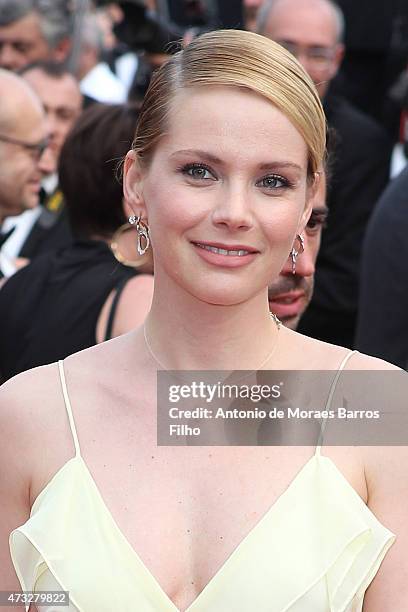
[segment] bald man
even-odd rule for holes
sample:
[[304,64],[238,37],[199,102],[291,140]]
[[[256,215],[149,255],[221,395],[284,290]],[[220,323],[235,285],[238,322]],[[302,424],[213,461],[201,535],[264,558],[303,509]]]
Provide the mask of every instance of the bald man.
[[46,161],[45,151],[47,144],[47,131],[43,106],[34,92],[23,79],[5,70],[0,69],[0,224],[7,216],[16,215],[27,209],[33,208],[38,204],[39,198],[40,184]]
[[344,19],[340,8],[330,0],[266,0],[259,16],[259,32],[265,35],[281,44],[297,57],[314,82],[321,98],[325,97],[331,81],[337,73],[344,55]]
[[[38,204],[42,177],[49,171],[50,155],[47,139],[47,130],[44,110],[40,101],[28,84],[21,78],[5,70],[0,68],[0,229],[7,217],[19,215],[24,211],[35,210]],[[5,233],[0,231],[0,278],[4,275],[8,276],[16,270],[15,261],[10,261],[1,248],[12,230]]]
[[333,161],[331,171],[332,179],[327,201],[329,216],[327,227],[323,235],[316,267],[315,287],[312,301],[299,326],[299,331],[311,336],[331,343],[349,347],[353,347],[358,308],[359,274],[362,245],[367,224],[377,200],[388,182],[391,145],[386,134],[372,119],[343,99],[330,93],[330,84],[339,69],[344,53],[343,39],[344,31],[344,21],[341,9],[331,0],[266,0],[259,14],[258,31],[283,45],[299,60],[314,82],[323,103],[329,126],[334,129],[335,137]]

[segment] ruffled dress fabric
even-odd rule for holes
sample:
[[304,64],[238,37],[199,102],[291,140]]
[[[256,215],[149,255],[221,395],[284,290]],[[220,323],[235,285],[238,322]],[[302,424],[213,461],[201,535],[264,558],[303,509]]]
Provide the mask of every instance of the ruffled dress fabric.
[[[317,452],[305,465],[282,495],[244,539],[185,612],[361,612],[365,592],[395,538],[376,518],[330,459]],[[10,534],[10,546],[13,562],[23,590],[69,590],[70,607],[40,607],[42,612],[179,612],[125,538],[107,508],[81,455],[77,454],[61,468],[36,499],[29,520]]]

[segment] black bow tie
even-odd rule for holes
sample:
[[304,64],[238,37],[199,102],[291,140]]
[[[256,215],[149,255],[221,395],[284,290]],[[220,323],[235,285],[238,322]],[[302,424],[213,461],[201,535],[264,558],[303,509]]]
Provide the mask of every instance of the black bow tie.
[[15,230],[15,226],[13,226],[9,231],[4,233],[2,232],[0,232],[0,249],[3,245]]

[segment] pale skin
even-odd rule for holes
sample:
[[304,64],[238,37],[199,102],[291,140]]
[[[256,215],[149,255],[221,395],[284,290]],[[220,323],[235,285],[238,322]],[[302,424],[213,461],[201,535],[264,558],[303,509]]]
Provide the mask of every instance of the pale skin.
[[[309,216],[313,186],[306,179],[306,145],[295,127],[272,104],[253,94],[228,87],[180,93],[171,116],[168,133],[159,144],[148,167],[140,167],[133,152],[127,156],[125,190],[128,203],[149,222],[155,255],[155,294],[145,330],[155,354],[166,367],[174,369],[256,369],[278,341],[278,348],[264,369],[337,369],[347,350],[307,338],[283,327],[279,332],[268,316],[267,283],[282,268],[296,233],[303,230]],[[65,362],[67,382],[83,455],[109,509],[126,538],[178,609],[185,610],[286,488],[315,450],[309,447],[158,447],[156,439],[156,374],[158,367],[145,343],[142,328],[131,333],[68,358]],[[27,520],[32,503],[52,476],[74,453],[55,364],[26,373],[4,386],[1,392],[1,465],[8,465],[0,474],[3,518],[0,524],[0,590],[20,588],[8,552],[9,531]],[[407,449],[326,447],[322,449],[376,515],[398,537],[367,593],[364,612],[393,612],[403,609],[408,596],[407,543],[406,519],[408,508]],[[193,243],[201,240],[251,245],[257,251],[250,264],[230,269],[203,260]],[[380,369],[393,368],[383,362],[357,354],[348,361],[347,369]],[[201,153],[179,153],[190,149]],[[25,453],[16,453],[17,444]]]

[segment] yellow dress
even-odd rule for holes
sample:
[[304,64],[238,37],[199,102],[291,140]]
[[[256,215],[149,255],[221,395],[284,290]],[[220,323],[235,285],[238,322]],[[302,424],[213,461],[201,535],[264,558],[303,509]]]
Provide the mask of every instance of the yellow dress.
[[[364,594],[395,538],[393,534],[380,523],[330,459],[322,455],[319,446],[285,491],[234,551],[190,606],[186,612],[356,612],[362,611]],[[69,607],[44,606],[39,608],[43,612],[180,612],[163,590],[121,532],[105,504],[82,457],[66,387],[62,362],[59,363],[61,382],[76,453],[54,476],[34,502],[29,519],[10,534],[11,556],[23,591],[69,590]]]

